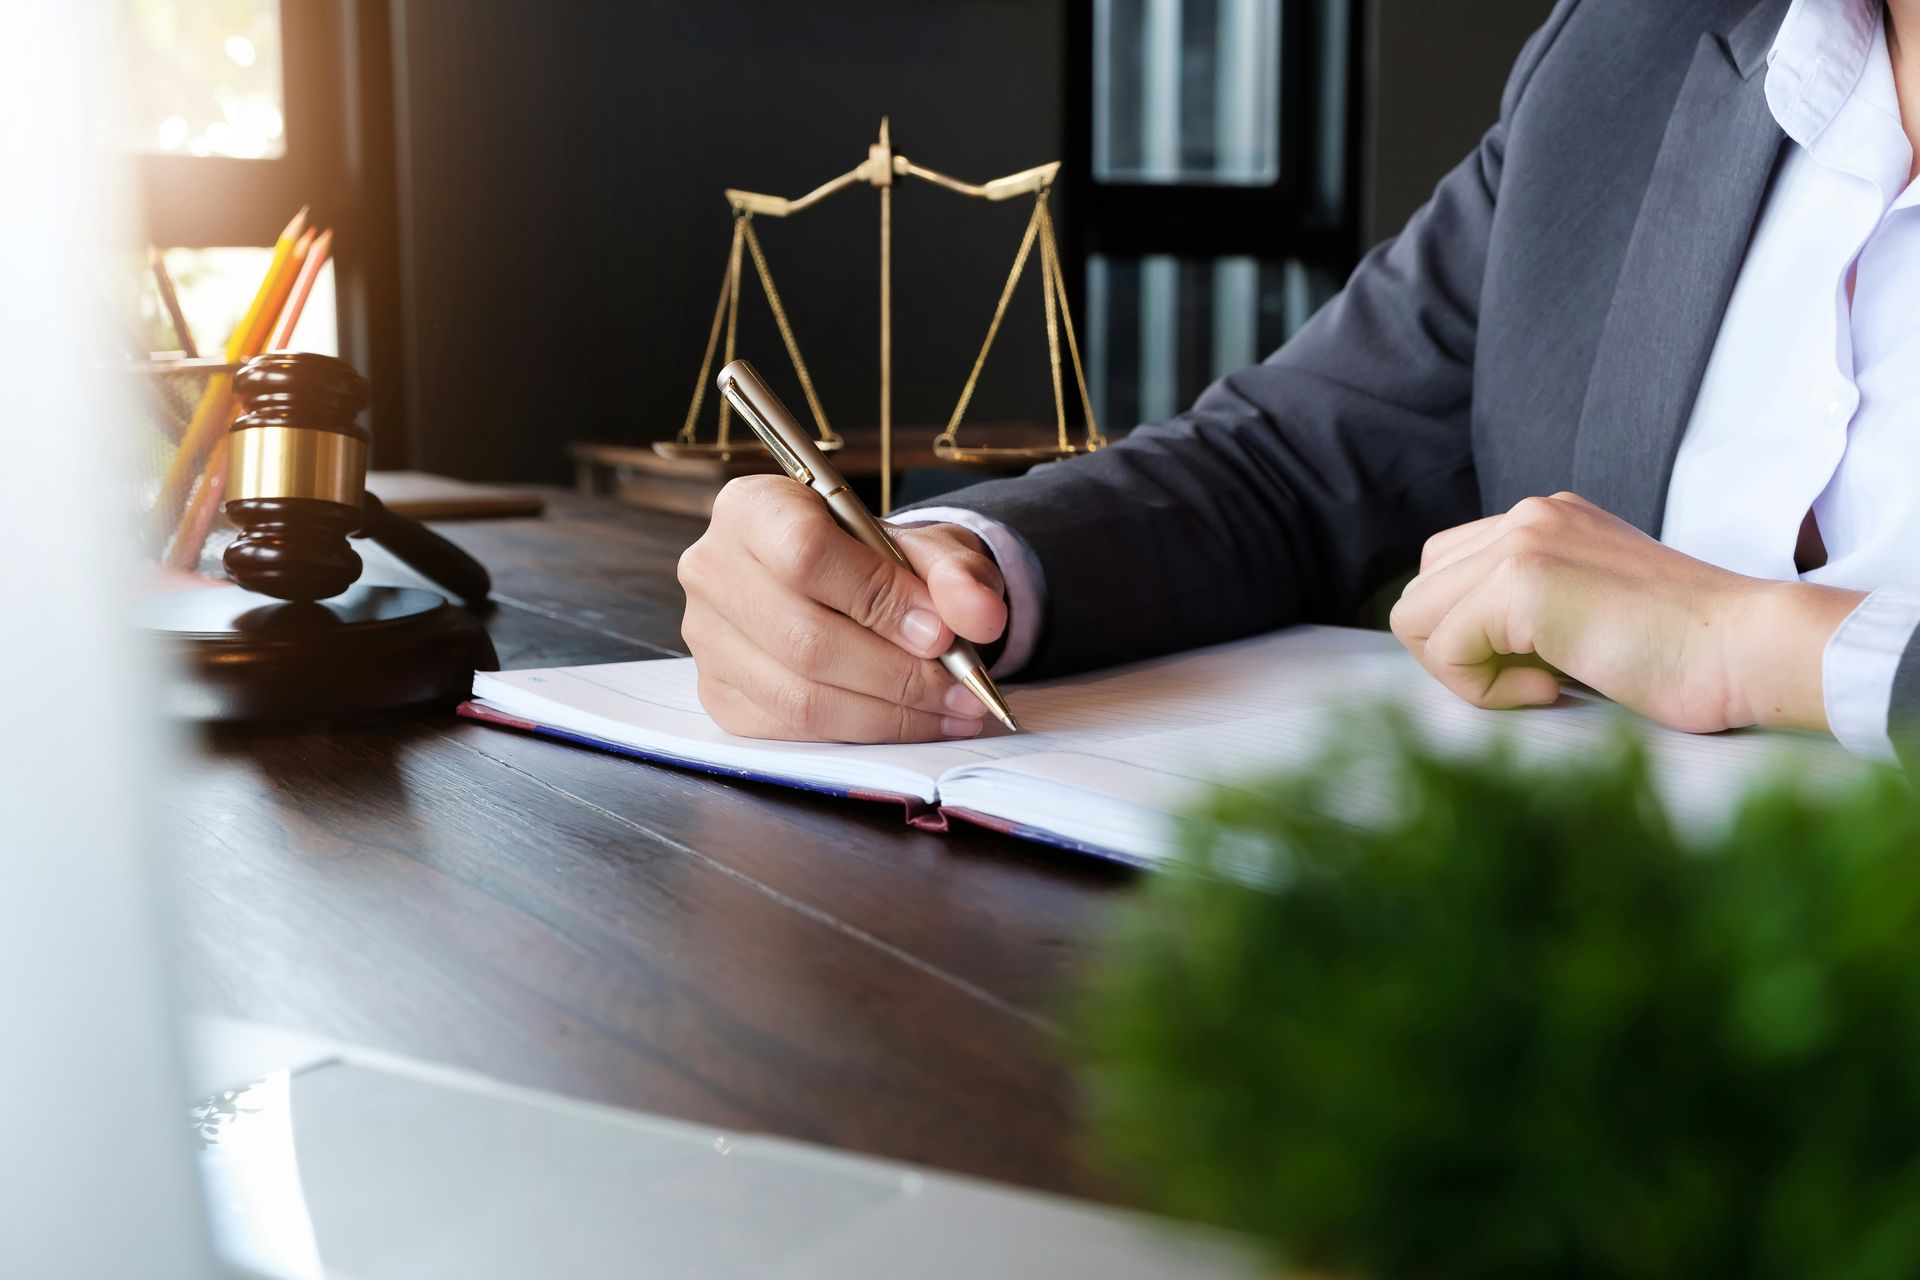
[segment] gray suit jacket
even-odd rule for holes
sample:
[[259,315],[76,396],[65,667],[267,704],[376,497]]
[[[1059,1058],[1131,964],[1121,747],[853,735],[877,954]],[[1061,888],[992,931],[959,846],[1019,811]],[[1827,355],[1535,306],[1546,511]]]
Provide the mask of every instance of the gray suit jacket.
[[[1341,621],[1389,578],[1414,566],[1426,536],[1535,495],[1570,489],[1657,535],[1674,458],[1762,204],[1786,143],[1764,100],[1765,60],[1790,0],[1562,0],[1518,59],[1497,122],[1398,237],[1369,255],[1337,298],[1271,359],[1219,381],[1175,421],[1136,430],[1114,448],[943,498],[998,519],[1024,538],[1044,573],[1048,609],[1030,674],[1051,674],[1127,660],[1306,621]],[[1896,716],[1920,715],[1920,653],[1910,649],[1895,690]]]

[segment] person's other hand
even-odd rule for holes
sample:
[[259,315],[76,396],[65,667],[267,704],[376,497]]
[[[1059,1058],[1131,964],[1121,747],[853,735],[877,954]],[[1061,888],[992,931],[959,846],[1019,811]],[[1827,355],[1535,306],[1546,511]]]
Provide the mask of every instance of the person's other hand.
[[999,638],[1007,621],[1002,575],[980,540],[965,529],[941,524],[892,529],[893,537],[914,568],[911,574],[838,528],[819,496],[787,477],[757,476],[733,480],[719,493],[709,529],[679,560],[678,575],[688,600],[681,633],[697,663],[701,704],[724,731],[750,737],[864,743],[964,738],[980,733],[986,710],[935,661],[957,635],[981,645]]
[[1827,641],[1862,595],[1800,583],[1748,578],[1685,556],[1574,494],[1525,499],[1508,512],[1437,533],[1426,545],[1420,570],[1392,611],[1391,629],[1428,671],[1469,702],[1494,709],[1549,703],[1558,698],[1560,672],[1668,726],[1698,733],[1759,724],[1827,729],[1821,665]]

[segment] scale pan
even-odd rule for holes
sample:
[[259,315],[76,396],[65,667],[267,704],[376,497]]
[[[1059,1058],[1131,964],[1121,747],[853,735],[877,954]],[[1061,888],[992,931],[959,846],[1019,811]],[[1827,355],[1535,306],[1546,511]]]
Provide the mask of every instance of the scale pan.
[[[651,447],[658,456],[671,459],[715,459],[727,461],[735,454],[768,456],[768,449],[757,439],[750,436],[737,442],[730,441],[727,445],[705,442],[656,441]],[[843,441],[837,438],[824,440],[816,439],[813,443],[822,453],[831,453],[841,449]]]
[[964,464],[989,464],[1005,462],[1058,460],[1092,451],[1084,446],[1072,445],[1062,448],[1056,445],[1038,446],[963,447],[952,445],[935,445],[935,455],[944,460]]

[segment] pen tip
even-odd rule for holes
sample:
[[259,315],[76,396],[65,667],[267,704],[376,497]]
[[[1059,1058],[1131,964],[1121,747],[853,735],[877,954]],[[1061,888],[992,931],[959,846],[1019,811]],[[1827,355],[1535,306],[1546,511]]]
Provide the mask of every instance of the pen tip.
[[961,682],[993,717],[1011,731],[1018,732],[1018,727],[1009,709],[988,675],[984,667],[976,665],[961,678]]

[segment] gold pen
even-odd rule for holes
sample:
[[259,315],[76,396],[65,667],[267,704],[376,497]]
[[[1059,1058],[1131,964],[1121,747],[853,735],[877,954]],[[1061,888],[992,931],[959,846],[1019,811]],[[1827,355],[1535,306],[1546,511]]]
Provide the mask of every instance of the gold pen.
[[[799,423],[745,360],[735,360],[719,371],[717,387],[774,456],[785,473],[820,494],[837,524],[865,545],[911,572],[911,565],[882,526],[865,507]],[[973,646],[956,635],[950,647],[939,658],[940,663],[1010,730],[1019,729]]]

